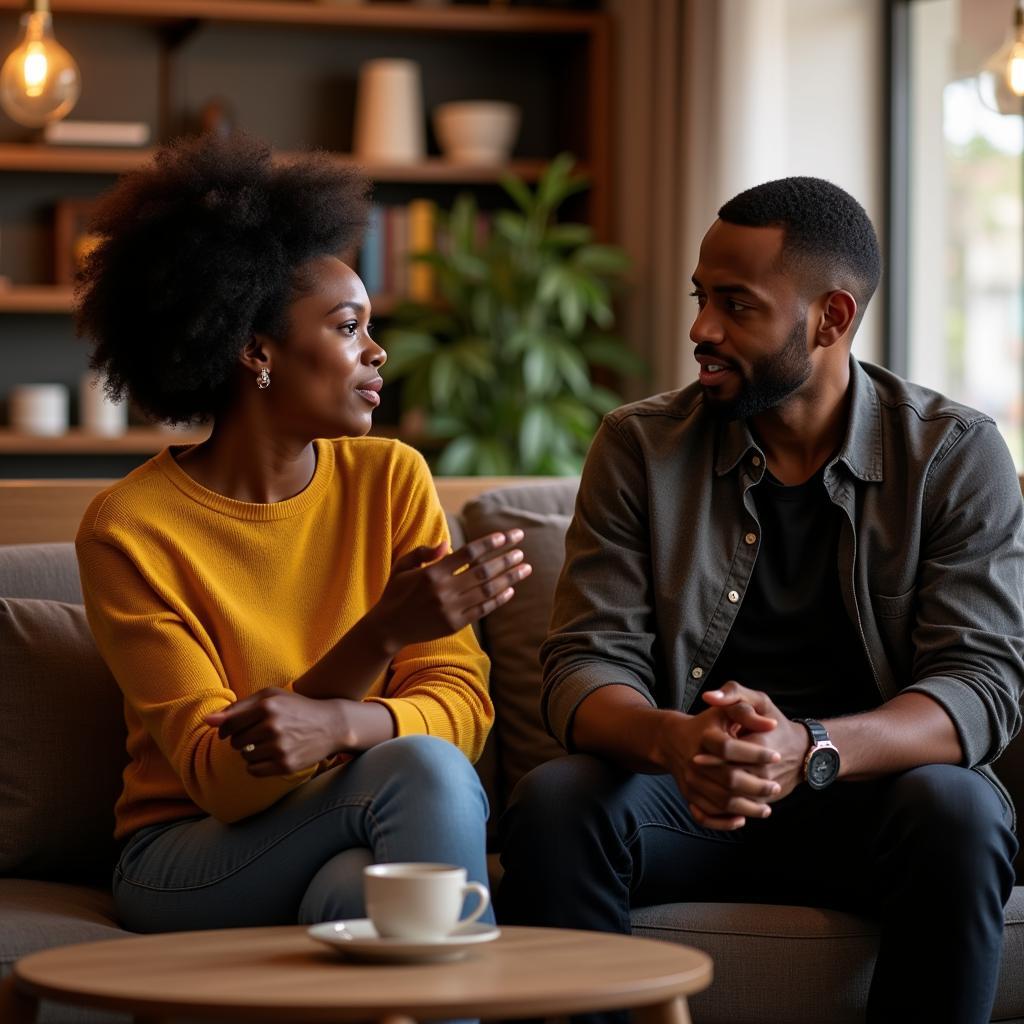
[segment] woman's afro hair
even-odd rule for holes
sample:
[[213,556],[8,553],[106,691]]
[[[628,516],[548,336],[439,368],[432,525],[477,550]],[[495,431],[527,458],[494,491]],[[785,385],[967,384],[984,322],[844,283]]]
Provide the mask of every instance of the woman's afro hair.
[[239,355],[257,331],[279,338],[288,332],[287,309],[294,294],[302,289],[301,268],[317,255],[345,255],[358,244],[367,221],[369,183],[362,173],[315,152],[287,162],[274,161],[269,146],[242,134],[223,139],[212,135],[178,141],[158,151],[153,164],[124,176],[100,201],[90,228],[101,238],[78,276],[77,331],[93,343],[91,366],[107,378],[107,391],[115,400],[129,395],[152,418],[174,423],[209,417],[222,410]]

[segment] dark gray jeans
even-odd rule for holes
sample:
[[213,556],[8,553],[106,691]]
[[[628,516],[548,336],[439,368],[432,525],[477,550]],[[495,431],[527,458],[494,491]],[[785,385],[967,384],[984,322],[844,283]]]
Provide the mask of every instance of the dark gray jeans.
[[728,833],[698,827],[671,776],[631,774],[587,755],[571,755],[538,767],[519,784],[501,824],[504,876],[497,898],[498,922],[628,932],[630,906],[683,901],[726,901],[824,906],[874,915],[881,925],[880,947],[869,997],[869,1022],[920,1020],[935,1024],[988,1024],[995,995],[1002,943],[1003,911],[1014,884],[1012,861],[1017,851],[1009,809],[990,783],[973,771],[946,765],[925,766],[875,782],[843,782],[817,793],[804,786],[774,806],[772,816]]

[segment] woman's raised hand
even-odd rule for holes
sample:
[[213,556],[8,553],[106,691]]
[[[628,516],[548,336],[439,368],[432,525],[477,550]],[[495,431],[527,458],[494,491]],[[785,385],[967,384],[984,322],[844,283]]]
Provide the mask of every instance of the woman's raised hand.
[[494,533],[472,541],[450,554],[447,542],[415,549],[397,560],[381,599],[369,614],[386,647],[393,652],[408,644],[428,641],[452,634],[495,610],[513,597],[515,585],[532,573],[532,567],[524,561],[523,552],[515,546],[523,539],[523,531],[514,528],[506,533]]

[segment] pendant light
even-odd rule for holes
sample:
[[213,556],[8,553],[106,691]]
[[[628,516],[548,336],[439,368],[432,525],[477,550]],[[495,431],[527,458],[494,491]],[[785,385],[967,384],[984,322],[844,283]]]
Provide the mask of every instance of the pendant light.
[[30,7],[22,17],[23,35],[17,46],[6,59],[0,69],[0,105],[13,120],[27,127],[40,127],[47,123],[64,118],[74,107],[79,97],[81,81],[77,64],[69,53],[54,39],[49,0],[30,0]]

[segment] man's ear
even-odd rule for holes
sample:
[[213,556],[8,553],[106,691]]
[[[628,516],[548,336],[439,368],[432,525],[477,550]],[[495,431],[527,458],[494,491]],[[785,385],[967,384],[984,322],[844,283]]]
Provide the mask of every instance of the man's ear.
[[843,290],[835,290],[826,294],[823,299],[816,334],[816,343],[823,347],[830,347],[849,335],[858,312],[857,301],[850,292]]
[[268,338],[259,334],[253,334],[239,357],[239,361],[244,368],[256,374],[265,368],[268,372],[272,369],[271,346]]

